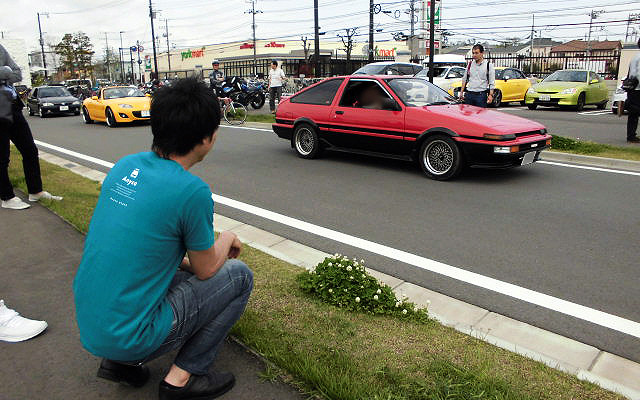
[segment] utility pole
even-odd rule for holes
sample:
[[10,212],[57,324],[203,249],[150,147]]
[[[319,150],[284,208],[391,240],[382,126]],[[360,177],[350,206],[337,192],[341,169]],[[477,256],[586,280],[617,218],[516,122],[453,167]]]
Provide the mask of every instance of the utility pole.
[[165,30],[167,49],[167,56],[168,66],[168,70],[171,71],[170,53],[170,49],[168,25],[168,19],[165,19]]
[[143,81],[142,77],[141,66],[142,62],[140,56],[140,45],[139,41],[136,41],[137,57],[138,69],[138,73],[140,81],[141,82]]
[[45,76],[45,81],[48,81],[48,74],[44,49],[44,41],[42,35],[40,16],[49,16],[49,13],[42,13],[38,12],[37,14],[39,31],[39,41],[41,48],[41,52],[43,65]]
[[371,63],[374,61],[374,0],[370,0],[369,15],[369,51],[368,62]]
[[[149,14],[151,22],[152,43],[153,47],[153,51],[154,71],[154,75],[155,75],[153,79],[158,79],[158,73],[156,46],[155,36],[154,23],[153,21],[155,17],[152,4],[152,0],[149,0],[149,10],[150,14]],[[139,50],[138,52],[138,58],[139,56]]]
[[640,13],[630,13],[627,21],[627,25],[625,35],[625,42],[627,42],[630,35],[629,34],[629,30],[631,22],[639,21],[640,19]]
[[121,31],[119,32],[120,36],[120,43],[119,54],[120,60],[121,78],[121,82],[124,83],[125,82],[124,71],[123,51],[123,42],[122,35],[125,31]]
[[434,56],[435,50],[434,52],[435,40],[435,24],[436,4],[436,0],[430,0],[430,25],[429,30],[430,28],[429,47],[429,82],[433,83],[435,70],[434,65]]
[[253,54],[253,72],[254,76],[257,76],[257,56],[256,35],[256,30],[255,15],[258,13],[262,13],[262,11],[255,9],[255,4],[256,0],[250,0],[252,5],[252,9],[245,12],[252,14],[252,32]]
[[531,32],[530,51],[530,57],[533,57],[534,39],[535,29],[534,31],[535,23],[535,14],[532,14],[532,25]]
[[314,74],[317,78],[320,74],[319,66],[320,48],[319,38],[320,34],[319,29],[318,0],[314,0],[314,39],[315,37],[314,44]]
[[133,54],[131,46],[129,47],[130,55],[130,65],[131,83],[134,84],[135,84],[135,80],[134,67],[133,68],[134,63]]
[[108,44],[108,33],[104,31],[105,39],[105,54],[107,70],[107,74],[110,82],[112,79],[110,65],[109,47]]
[[604,13],[604,10],[592,10],[590,14],[590,19],[588,36],[587,43],[586,55],[589,56],[591,53],[591,37],[592,25],[593,19],[597,19],[597,18],[600,14]]

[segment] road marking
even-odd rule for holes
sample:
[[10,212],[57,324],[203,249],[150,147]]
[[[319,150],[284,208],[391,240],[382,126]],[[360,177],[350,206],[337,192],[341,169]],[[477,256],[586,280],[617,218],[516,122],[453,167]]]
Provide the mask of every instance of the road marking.
[[499,111],[517,111],[528,110],[528,107],[507,107],[503,108],[500,108]]
[[[288,226],[341,243],[408,264],[476,286],[502,294],[564,314],[633,336],[640,338],[640,323],[575,303],[469,271],[371,241],[313,224],[265,209],[212,193],[212,199],[221,204]],[[115,164],[110,162],[42,142],[36,141],[38,145],[110,168]],[[557,163],[544,162],[553,165]],[[563,166],[573,166],[559,164]]]
[[537,163],[570,168],[590,170],[594,171],[603,172],[614,173],[618,174],[636,176],[640,176],[640,172],[636,172],[620,170],[604,168],[579,165],[568,164],[549,161],[539,160]]
[[594,111],[589,111],[577,113],[580,115],[607,115],[612,114],[614,113],[610,110],[592,110]]
[[220,127],[230,128],[235,129],[240,129],[251,130],[260,131],[273,132],[273,130],[271,129],[258,128],[248,127],[235,126],[225,125],[220,125]]

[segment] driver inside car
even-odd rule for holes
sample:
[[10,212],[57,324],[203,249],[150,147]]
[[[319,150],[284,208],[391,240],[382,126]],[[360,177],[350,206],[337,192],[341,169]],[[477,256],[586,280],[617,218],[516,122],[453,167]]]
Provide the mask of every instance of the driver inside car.
[[383,109],[383,104],[384,98],[376,86],[370,86],[361,93],[359,101],[357,102],[357,106],[363,108],[372,109],[376,109],[380,110]]

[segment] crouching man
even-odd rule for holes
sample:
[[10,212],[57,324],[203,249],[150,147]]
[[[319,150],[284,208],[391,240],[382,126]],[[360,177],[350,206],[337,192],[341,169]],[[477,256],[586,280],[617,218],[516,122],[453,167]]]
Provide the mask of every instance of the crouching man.
[[241,243],[233,232],[222,232],[214,243],[213,224],[213,202],[209,185],[188,170],[204,159],[214,145],[220,120],[220,106],[210,90],[194,79],[184,79],[161,89],[154,96],[151,107],[152,151],[126,156],[116,163],[104,181],[86,239],[83,257],[73,284],[77,321],[83,346],[91,353],[103,358],[98,371],[99,377],[139,387],[146,383],[150,373],[144,363],[179,348],[173,364],[159,386],[159,399],[213,399],[230,390],[236,381],[232,374],[209,371],[226,334],[243,313],[253,287],[253,274],[245,264],[235,259],[241,251]]

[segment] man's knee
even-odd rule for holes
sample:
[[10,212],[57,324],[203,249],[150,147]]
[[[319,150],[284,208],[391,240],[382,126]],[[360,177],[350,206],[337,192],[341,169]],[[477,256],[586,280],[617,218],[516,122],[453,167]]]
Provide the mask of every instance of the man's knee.
[[253,273],[249,267],[243,262],[239,260],[235,259],[231,259],[226,261],[223,267],[229,275],[232,281],[240,281],[242,290],[247,290],[251,291],[253,287]]

